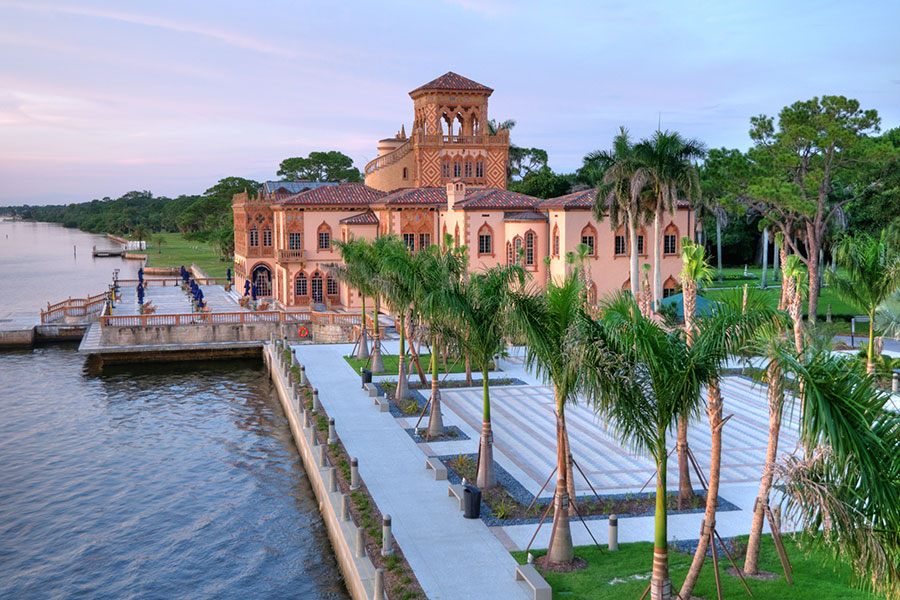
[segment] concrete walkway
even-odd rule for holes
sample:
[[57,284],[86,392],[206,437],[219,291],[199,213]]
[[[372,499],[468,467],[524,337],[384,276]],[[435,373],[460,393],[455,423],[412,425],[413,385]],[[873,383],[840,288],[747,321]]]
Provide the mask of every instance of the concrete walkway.
[[516,563],[501,542],[481,520],[464,520],[455,498],[447,497],[447,481],[435,481],[432,472],[425,470],[425,455],[391,414],[378,412],[368,395],[361,390],[359,377],[341,357],[350,351],[353,345],[299,345],[294,347],[299,361],[304,365],[312,385],[318,388],[320,398],[349,454],[359,458],[360,473],[382,514],[391,514],[394,533],[427,596],[432,600],[470,598],[523,599],[532,597],[514,577]]

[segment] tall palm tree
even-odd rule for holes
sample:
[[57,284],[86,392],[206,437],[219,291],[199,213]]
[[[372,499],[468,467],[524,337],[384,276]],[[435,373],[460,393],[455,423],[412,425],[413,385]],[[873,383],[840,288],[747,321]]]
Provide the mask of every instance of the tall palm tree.
[[483,376],[483,422],[479,448],[479,455],[476,485],[483,489],[496,487],[496,476],[493,462],[489,383],[488,373],[492,359],[503,347],[503,327],[506,313],[508,293],[511,285],[524,283],[524,270],[517,266],[502,265],[490,268],[482,272],[473,274],[456,285],[450,305],[456,325],[456,341]]
[[655,202],[654,213],[654,254],[653,258],[654,280],[654,309],[658,308],[658,304],[662,298],[662,276],[661,265],[663,236],[662,221],[664,212],[674,213],[676,199],[681,195],[693,203],[699,202],[701,192],[698,172],[692,161],[702,158],[706,153],[705,145],[697,140],[684,138],[676,132],[658,130],[651,138],[643,140],[633,148],[644,177],[651,187]]
[[863,233],[841,238],[834,247],[833,254],[837,263],[845,273],[830,270],[826,271],[826,280],[839,296],[858,310],[863,311],[869,318],[869,330],[867,356],[867,372],[872,375],[875,371],[874,359],[874,328],[878,307],[900,288],[900,256],[894,247],[887,243],[885,233],[883,230],[879,238]]
[[361,319],[360,336],[358,340],[358,349],[356,359],[365,360],[369,358],[366,324],[365,298],[373,295],[374,279],[367,256],[371,253],[371,243],[363,238],[354,238],[348,241],[335,240],[334,245],[341,254],[342,264],[335,264],[327,265],[332,276],[348,284],[359,292],[361,301]]
[[699,349],[687,345],[681,332],[667,332],[654,321],[643,316],[633,298],[619,292],[605,304],[597,320],[584,314],[576,326],[576,357],[582,368],[582,390],[586,399],[594,405],[596,411],[609,420],[618,437],[639,451],[649,454],[656,464],[657,478],[653,569],[651,577],[651,598],[670,599],[672,594],[668,570],[667,508],[666,504],[667,432],[683,416],[696,410],[701,385],[714,374],[709,362],[698,355]]
[[634,146],[625,127],[620,127],[620,133],[614,138],[612,149],[592,152],[585,159],[604,171],[602,182],[597,191],[592,212],[599,222],[609,215],[612,228],[616,230],[623,226],[627,229],[629,237],[630,275],[631,294],[637,299],[639,291],[639,280],[637,238],[638,228],[648,215],[648,204],[645,192],[647,181],[646,172],[642,171],[636,156]]
[[416,272],[420,279],[415,300],[418,311],[429,326],[432,350],[431,357],[432,392],[430,402],[428,436],[439,436],[443,434],[443,424],[440,403],[440,394],[438,378],[439,340],[452,332],[453,325],[451,316],[453,312],[449,305],[457,299],[452,290],[460,279],[464,264],[459,255],[448,245],[439,248],[435,245],[415,255],[415,259],[420,265]]
[[[694,243],[686,236],[682,241],[682,254],[683,268],[681,273],[684,325],[687,345],[693,345],[696,329],[695,323],[698,283],[709,280],[711,272],[706,262],[704,248]],[[688,448],[682,441],[687,439],[687,419],[682,419],[678,425],[678,441],[677,445],[679,472],[679,486],[678,505],[680,510],[685,501],[690,501],[694,496],[689,469]],[[710,392],[708,410],[711,426],[714,413],[721,414],[721,397]],[[721,446],[721,435],[719,431],[719,453]],[[718,393],[718,380],[713,383]],[[713,447],[717,440],[713,439]]]
[[406,333],[406,322],[417,293],[418,279],[416,275],[417,264],[410,253],[407,245],[396,236],[385,236],[383,242],[380,268],[377,284],[381,295],[388,301],[397,317],[400,341],[397,389],[395,395],[395,400],[404,400],[408,398],[408,390],[405,349]]
[[[757,344],[757,352],[770,358],[766,368],[767,400],[769,411],[769,433],[766,456],[758,494],[754,508],[743,571],[747,574],[756,575],[759,569],[758,563],[762,532],[765,519],[765,510],[768,504],[775,473],[777,454],[784,403],[785,379],[784,355],[786,346],[783,334],[785,322],[784,318],[773,322],[772,327],[761,329]],[[802,293],[805,271],[798,255],[786,256],[782,271],[782,283],[787,312],[793,325],[793,350],[798,356],[804,352],[802,313]]]
[[394,244],[394,236],[383,235],[377,237],[371,244],[368,252],[363,256],[368,266],[372,283],[372,290],[374,298],[373,315],[373,346],[371,358],[371,368],[373,373],[381,373],[385,371],[382,356],[380,340],[380,325],[379,321],[380,307],[379,276],[384,265],[385,257]]
[[726,364],[730,357],[744,349],[748,340],[764,324],[771,321],[774,315],[767,296],[755,290],[744,299],[743,293],[737,290],[723,296],[709,311],[696,321],[687,315],[695,310],[688,305],[694,303],[687,297],[692,294],[689,277],[695,282],[700,279],[710,277],[712,271],[705,263],[702,246],[684,244],[682,257],[686,264],[682,274],[685,285],[685,323],[688,346],[697,346],[703,350],[697,354],[713,362],[711,379],[706,382],[707,392],[707,415],[710,428],[711,442],[710,463],[704,520],[694,557],[680,592],[681,598],[690,598],[706,557],[709,539],[705,525],[715,523],[721,472],[721,454],[724,422],[722,418],[723,403],[718,373]]
[[556,410],[557,438],[557,484],[554,502],[552,544],[548,551],[548,561],[556,563],[565,563],[573,560],[574,552],[569,522],[569,507],[575,500],[572,454],[569,449],[568,437],[565,420],[565,404],[576,400],[580,368],[564,350],[572,328],[584,303],[582,278],[579,273],[570,273],[559,281],[549,281],[543,290],[511,293],[511,315],[512,329],[527,339],[526,365],[534,370],[536,375],[553,383]]

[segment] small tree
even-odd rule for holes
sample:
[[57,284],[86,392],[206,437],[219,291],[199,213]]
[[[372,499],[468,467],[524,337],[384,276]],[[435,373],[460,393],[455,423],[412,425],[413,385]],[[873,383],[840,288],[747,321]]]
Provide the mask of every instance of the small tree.
[[865,233],[840,238],[834,249],[835,262],[846,272],[826,270],[826,280],[835,290],[839,296],[858,310],[863,311],[869,318],[869,332],[867,352],[867,372],[872,375],[875,371],[874,360],[874,340],[876,312],[881,304],[900,288],[900,257],[895,248],[888,244],[884,232],[877,239]]

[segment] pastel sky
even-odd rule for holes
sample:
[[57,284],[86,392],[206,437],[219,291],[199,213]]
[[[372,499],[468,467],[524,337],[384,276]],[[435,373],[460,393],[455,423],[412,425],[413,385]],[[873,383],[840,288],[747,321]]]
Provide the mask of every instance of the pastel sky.
[[376,154],[376,143],[412,121],[410,90],[450,70],[491,86],[490,116],[517,119],[513,143],[547,149],[553,169],[574,171],[587,151],[608,147],[620,124],[640,138],[661,125],[702,140],[710,146],[747,147],[750,116],[777,113],[785,104],[823,94],[842,94],[880,112],[883,130],[900,125],[900,45],[896,37],[900,1],[785,1],[534,2],[530,0],[230,1],[182,0],[49,2],[42,0],[0,0],[0,205],[80,202],[144,188],[162,196],[201,192],[226,175],[273,180],[281,159],[333,148],[351,156],[360,168]]

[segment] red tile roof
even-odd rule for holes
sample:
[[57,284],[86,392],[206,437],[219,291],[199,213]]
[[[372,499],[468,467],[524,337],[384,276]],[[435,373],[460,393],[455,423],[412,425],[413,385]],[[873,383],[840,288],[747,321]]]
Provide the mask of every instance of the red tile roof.
[[371,210],[341,219],[340,223],[348,225],[379,225],[379,220]]
[[321,187],[308,190],[284,199],[279,203],[295,205],[356,205],[367,206],[383,197],[386,193],[369,187],[362,183],[342,183],[335,186]]
[[506,209],[531,210],[537,208],[540,199],[534,197],[498,188],[480,188],[467,191],[465,199],[455,206],[465,210],[480,209]]
[[596,189],[588,189],[559,197],[540,201],[540,207],[544,209],[592,209],[597,191]]
[[421,86],[410,92],[410,94],[414,94],[420,91],[429,90],[455,90],[478,91],[486,91],[491,92],[494,90],[484,85],[452,72],[447,73]]
[[423,187],[419,188],[406,188],[389,193],[378,202],[388,206],[397,205],[441,205],[446,204],[447,200],[446,195],[446,189],[442,187]]
[[541,212],[529,211],[524,211],[522,212],[506,212],[504,215],[504,221],[509,222],[514,222],[547,221],[549,216]]

